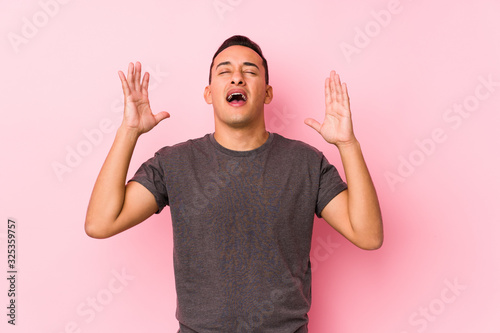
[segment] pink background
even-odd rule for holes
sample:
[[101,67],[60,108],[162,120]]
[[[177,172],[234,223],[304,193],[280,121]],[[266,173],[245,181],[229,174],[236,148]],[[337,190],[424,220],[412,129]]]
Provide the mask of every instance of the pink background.
[[348,243],[322,220],[316,220],[313,239],[313,303],[310,315],[310,332],[375,333],[454,332],[500,332],[499,208],[498,199],[500,158],[498,153],[500,109],[500,3],[496,0],[444,0],[298,1],[230,0],[154,1],[4,0],[0,3],[1,65],[0,93],[2,98],[0,232],[2,275],[6,273],[6,226],[8,217],[18,221],[18,273],[17,326],[6,324],[7,280],[0,281],[1,332],[175,332],[178,324],[174,316],[176,306],[172,264],[172,235],[168,210],[130,230],[107,240],[95,240],[84,235],[83,224],[90,193],[122,117],[122,92],[117,70],[125,70],[130,61],[140,61],[152,74],[150,97],[154,112],[168,110],[172,117],[140,139],[131,164],[129,176],[160,147],[213,132],[212,108],[202,98],[212,55],[223,40],[234,34],[245,34],[260,44],[269,63],[275,99],[266,109],[268,130],[312,144],[324,152],[331,162],[341,168],[338,152],[302,121],[309,116],[321,120],[324,109],[323,80],[334,68],[349,87],[354,125],[382,203],[386,240],[381,250],[365,252]]

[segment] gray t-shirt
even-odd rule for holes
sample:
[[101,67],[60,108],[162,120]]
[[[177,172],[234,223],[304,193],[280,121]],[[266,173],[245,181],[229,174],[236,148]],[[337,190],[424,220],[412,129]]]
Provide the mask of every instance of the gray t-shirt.
[[180,332],[238,333],[243,332],[307,332],[308,314],[311,303],[311,270],[309,258],[314,215],[318,216],[331,199],[347,188],[337,171],[317,149],[300,141],[287,139],[277,133],[270,133],[268,140],[259,148],[249,151],[234,151],[221,146],[211,133],[199,138],[163,148],[141,166],[131,180],[141,183],[154,195],[160,212],[166,205],[170,205],[174,243],[174,266],[177,296],[176,316],[180,324]]

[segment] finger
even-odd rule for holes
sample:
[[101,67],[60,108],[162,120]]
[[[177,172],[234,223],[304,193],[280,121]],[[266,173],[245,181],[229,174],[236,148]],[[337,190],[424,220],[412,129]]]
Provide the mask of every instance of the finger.
[[331,89],[330,86],[330,78],[326,78],[325,81],[325,105],[327,106],[332,103]]
[[135,75],[134,79],[135,83],[135,89],[139,90],[141,86],[140,84],[141,76],[141,64],[140,62],[136,62],[135,71],[134,75]]
[[342,93],[341,85],[340,80],[340,76],[337,74],[335,74],[334,77],[334,82],[335,96],[335,100],[340,103],[341,103],[343,98]]
[[127,81],[123,72],[121,71],[119,71],[118,74],[120,78],[122,85],[122,89],[124,93],[125,97],[129,95],[130,93],[130,89],[128,85]]
[[304,123],[314,129],[319,133],[320,133],[321,124],[317,121],[316,120],[311,118],[308,118],[304,120]]
[[337,82],[336,77],[339,75],[334,71],[332,71],[330,77],[330,84],[332,93],[332,103],[337,102],[338,102],[338,98],[339,90],[337,86]]
[[165,119],[170,117],[170,114],[168,112],[164,111],[162,111],[155,115],[154,116],[157,125],[160,121],[161,121]]
[[148,92],[148,89],[150,76],[148,72],[145,72],[142,84],[142,93],[147,96]]
[[134,66],[132,62],[130,64],[129,62],[127,78],[128,85],[131,91],[132,90],[134,89],[134,79],[133,81],[134,75]]
[[349,98],[348,94],[347,87],[346,83],[343,83],[342,86],[342,91],[344,103],[344,106],[349,109],[350,105]]

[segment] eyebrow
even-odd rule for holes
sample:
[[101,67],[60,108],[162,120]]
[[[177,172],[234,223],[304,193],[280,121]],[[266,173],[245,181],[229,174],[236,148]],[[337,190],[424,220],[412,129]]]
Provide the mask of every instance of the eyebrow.
[[[216,67],[216,69],[221,66],[227,65],[231,65],[231,62],[230,61],[227,61],[219,63]],[[256,68],[259,69],[259,68],[256,64],[249,62],[244,62],[243,65],[246,66],[251,66]]]

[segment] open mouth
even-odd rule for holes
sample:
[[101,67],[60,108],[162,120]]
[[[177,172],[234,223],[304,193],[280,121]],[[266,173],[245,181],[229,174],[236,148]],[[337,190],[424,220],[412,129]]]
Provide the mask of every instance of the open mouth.
[[247,100],[247,96],[245,92],[241,90],[233,90],[229,91],[227,96],[226,99],[228,103],[232,106],[241,106],[245,104]]

